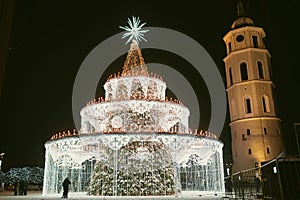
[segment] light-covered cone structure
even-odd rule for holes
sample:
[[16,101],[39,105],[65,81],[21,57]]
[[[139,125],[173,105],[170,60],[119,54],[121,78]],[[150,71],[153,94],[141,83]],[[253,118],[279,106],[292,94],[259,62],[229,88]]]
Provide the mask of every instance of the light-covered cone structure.
[[78,133],[69,131],[56,134],[45,144],[46,152],[45,170],[43,194],[48,195],[61,193],[61,183],[65,177],[69,177],[72,183],[70,187],[70,192],[85,192],[90,195],[117,196],[176,195],[195,193],[225,193],[222,152],[223,143],[216,138],[212,133],[200,131],[191,131],[188,126],[189,110],[180,101],[165,97],[166,83],[159,76],[148,72],[141,52],[136,41],[133,40],[121,73],[110,77],[104,85],[105,97],[92,100],[81,111],[81,129]]

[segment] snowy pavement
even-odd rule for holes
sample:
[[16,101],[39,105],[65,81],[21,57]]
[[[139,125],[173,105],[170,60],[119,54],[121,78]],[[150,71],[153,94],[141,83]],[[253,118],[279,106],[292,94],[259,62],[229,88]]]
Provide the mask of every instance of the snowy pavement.
[[[156,196],[147,197],[143,196],[135,197],[137,196],[125,197],[108,197],[88,196],[83,193],[84,194],[73,193],[69,193],[69,199],[76,200],[86,200],[84,199],[91,200],[115,200],[119,199],[124,200],[172,200],[194,200],[203,199],[201,200],[208,199],[206,200],[213,199],[230,199],[223,196],[208,195],[204,195],[198,196],[200,195],[188,196],[180,196],[176,197],[172,196],[154,197]],[[24,196],[15,196],[13,195],[13,191],[6,191],[4,192],[0,192],[0,200],[29,200],[33,199],[34,200],[61,200],[61,194],[60,194],[53,196],[42,196],[41,192],[31,191],[28,192],[28,195]]]

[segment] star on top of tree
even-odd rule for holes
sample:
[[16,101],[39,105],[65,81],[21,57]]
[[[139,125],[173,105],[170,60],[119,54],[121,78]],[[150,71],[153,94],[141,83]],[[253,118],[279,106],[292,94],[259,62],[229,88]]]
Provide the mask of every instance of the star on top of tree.
[[142,40],[141,39],[147,42],[147,41],[144,37],[144,33],[148,32],[150,30],[142,30],[142,27],[147,23],[145,22],[141,24],[140,25],[140,21],[139,17],[132,16],[132,22],[129,17],[127,22],[129,26],[120,26],[118,27],[126,31],[128,31],[127,32],[123,34],[122,39],[129,37],[125,44],[127,44],[129,41],[134,40],[138,43]]

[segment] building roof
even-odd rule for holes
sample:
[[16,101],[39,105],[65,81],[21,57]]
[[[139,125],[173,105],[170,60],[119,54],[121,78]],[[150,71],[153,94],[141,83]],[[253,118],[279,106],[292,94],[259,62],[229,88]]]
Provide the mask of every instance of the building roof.
[[242,16],[244,17],[240,17],[235,20],[231,26],[231,29],[234,29],[246,26],[254,26],[254,23],[252,19],[248,17]]

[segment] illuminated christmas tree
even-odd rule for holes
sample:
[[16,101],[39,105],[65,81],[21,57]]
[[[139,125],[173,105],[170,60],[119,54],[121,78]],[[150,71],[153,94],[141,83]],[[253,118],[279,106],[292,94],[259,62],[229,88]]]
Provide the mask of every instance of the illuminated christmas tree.
[[[117,175],[117,191],[118,195],[126,196],[163,195],[171,195],[175,194],[174,171],[173,163],[169,149],[161,143],[155,142],[147,142],[137,141],[128,144],[120,149],[118,155],[118,161],[119,165]],[[94,168],[94,173],[91,180],[88,193],[92,195],[113,195],[113,163],[98,161]],[[113,156],[113,152],[108,156]]]
[[189,129],[188,121],[190,110],[178,100],[166,97],[166,84],[161,77],[153,73],[149,73],[138,44],[140,40],[145,40],[143,34],[148,31],[140,29],[145,23],[141,24],[138,18],[133,17],[132,21],[128,20],[129,27],[120,27],[127,31],[122,37],[129,37],[126,43],[131,42],[129,50],[121,73],[110,76],[103,86],[105,91],[105,97],[100,97],[89,102],[80,110],[81,120],[81,126],[78,136],[74,130],[73,134],[69,131],[56,134],[45,144],[46,152],[44,187],[43,194],[59,193],[60,184],[65,176],[69,176],[73,181],[71,190],[75,192],[86,192],[90,195],[109,196],[144,196],[148,195],[155,196],[179,195],[183,189],[187,191],[196,190],[214,192],[223,190],[222,143],[211,133]]

